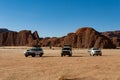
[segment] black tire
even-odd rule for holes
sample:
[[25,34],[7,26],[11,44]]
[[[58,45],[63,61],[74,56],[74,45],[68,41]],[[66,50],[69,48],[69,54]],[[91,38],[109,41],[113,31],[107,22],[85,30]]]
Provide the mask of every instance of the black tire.
[[41,58],[43,54],[44,53],[42,53],[38,55],[40,56]]
[[69,54],[69,57],[73,56],[71,55],[73,54]]
[[98,54],[101,56],[102,56],[102,54]]
[[25,53],[25,57],[28,57],[27,53],[26,55]]
[[33,54],[30,56],[34,57],[37,55]]
[[61,54],[61,57],[63,57],[63,54]]

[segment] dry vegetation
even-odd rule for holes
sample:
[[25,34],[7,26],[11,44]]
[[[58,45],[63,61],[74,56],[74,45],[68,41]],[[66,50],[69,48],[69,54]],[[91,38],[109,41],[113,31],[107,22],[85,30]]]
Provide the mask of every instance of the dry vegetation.
[[37,57],[31,58],[33,57],[27,57],[29,58],[24,57],[23,53],[26,49],[26,47],[1,47],[0,50],[0,80],[120,80],[120,49],[110,49],[102,50],[103,54],[103,56],[95,56],[93,57],[88,55],[87,53],[87,49],[74,49],[73,52],[73,57],[60,57],[61,50],[59,48],[52,50],[53,49],[44,48],[44,53],[43,57]]

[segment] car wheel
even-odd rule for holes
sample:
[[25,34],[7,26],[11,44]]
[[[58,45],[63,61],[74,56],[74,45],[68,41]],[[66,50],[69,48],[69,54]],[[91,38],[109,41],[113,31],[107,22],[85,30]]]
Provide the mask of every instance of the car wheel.
[[69,57],[73,56],[71,55],[73,54],[69,54]]
[[25,57],[28,57],[27,53],[26,55],[25,53]]
[[38,55],[40,56],[41,58],[43,54],[44,53],[42,53]]
[[102,54],[98,54],[101,56],[102,56]]
[[63,57],[63,54],[61,54],[61,57]]
[[30,55],[33,57],[35,57],[35,54]]

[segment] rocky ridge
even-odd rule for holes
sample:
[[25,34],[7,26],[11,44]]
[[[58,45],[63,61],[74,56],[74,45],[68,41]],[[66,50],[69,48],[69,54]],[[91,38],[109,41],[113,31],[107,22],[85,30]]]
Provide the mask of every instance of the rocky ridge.
[[39,37],[37,31],[36,31],[33,33],[32,34],[30,30],[23,30],[19,32],[10,31],[2,32],[1,30],[0,37],[0,46],[28,46],[37,45],[39,40]]
[[112,41],[115,46],[116,44],[116,47],[120,47],[120,30],[118,31],[112,31],[102,32],[102,36],[103,35],[107,37]]
[[[37,32],[38,31],[33,32],[33,33],[29,30],[23,30],[19,32],[9,31],[5,31],[7,32],[3,31],[3,33],[0,29],[1,34],[0,32],[0,46],[29,46],[38,45],[46,47],[46,46],[49,47],[47,46],[61,47],[65,44],[69,44],[73,46],[71,47],[80,48],[89,48],[93,47],[106,48],[113,48],[117,47],[114,45],[118,44],[119,44],[120,40],[119,40],[120,38],[111,38],[106,35],[108,33],[101,33],[97,31],[90,27],[83,27],[85,28],[81,28],[77,30],[77,31],[73,33],[74,32],[69,33],[65,36],[59,38],[55,37],[51,38],[47,37],[48,38],[40,38]],[[116,45],[118,46],[120,45]]]

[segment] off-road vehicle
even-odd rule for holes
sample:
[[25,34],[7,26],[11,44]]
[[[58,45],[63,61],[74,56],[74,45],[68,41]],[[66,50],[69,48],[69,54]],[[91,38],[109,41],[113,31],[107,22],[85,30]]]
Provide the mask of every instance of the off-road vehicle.
[[62,48],[61,57],[62,57],[67,55],[72,56],[72,47],[67,45],[66,47],[66,45]]
[[43,49],[40,47],[32,47],[34,48],[28,49],[28,50],[24,52],[25,57],[31,56],[34,57],[37,55],[39,55],[41,58],[42,56],[44,53],[43,54]]
[[97,55],[98,57],[98,55],[101,56],[102,56],[102,51],[98,48],[92,48],[88,50],[88,52],[90,55],[91,56]]

